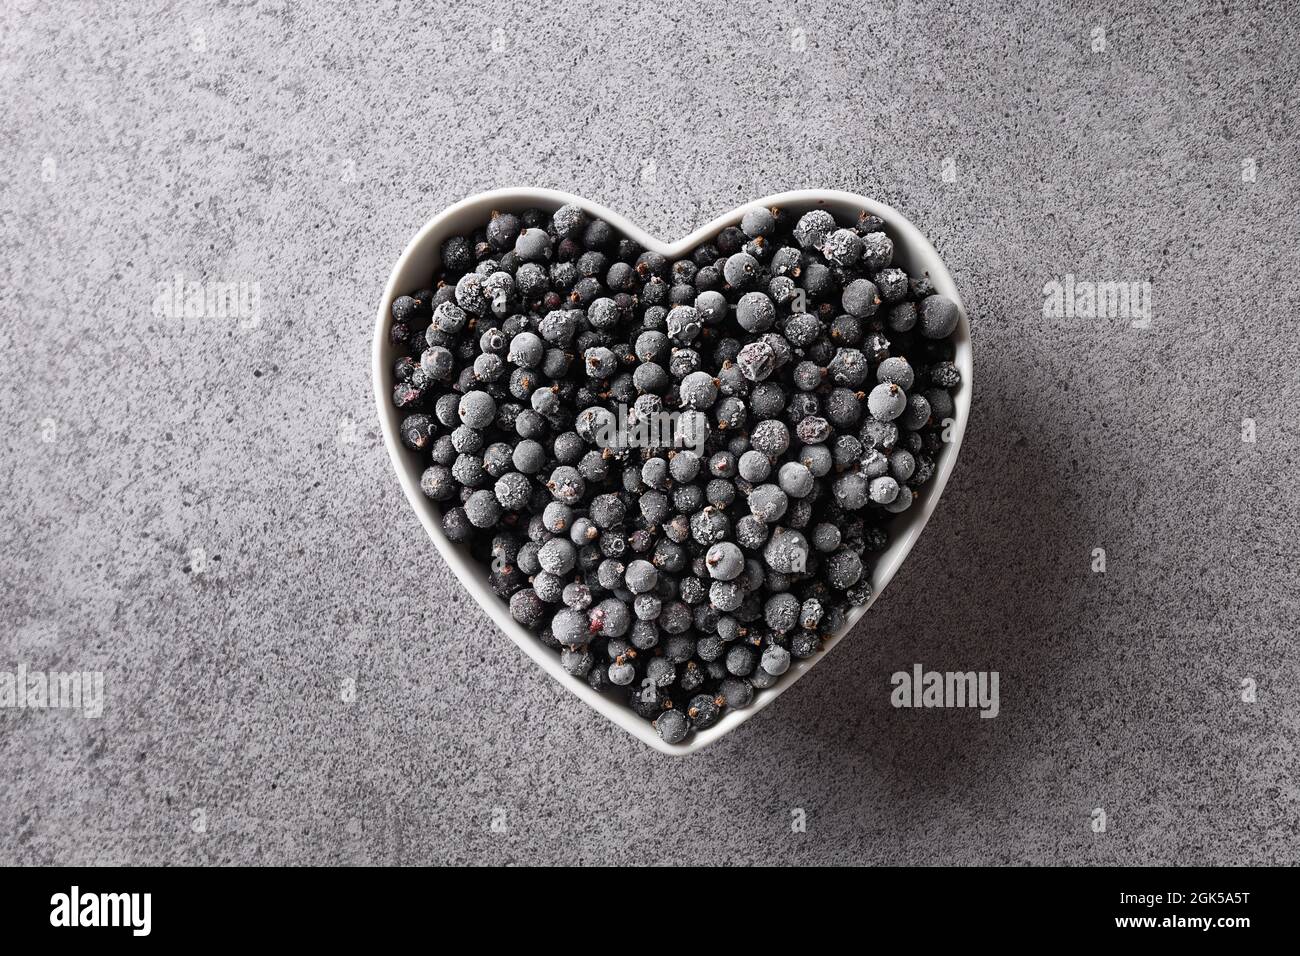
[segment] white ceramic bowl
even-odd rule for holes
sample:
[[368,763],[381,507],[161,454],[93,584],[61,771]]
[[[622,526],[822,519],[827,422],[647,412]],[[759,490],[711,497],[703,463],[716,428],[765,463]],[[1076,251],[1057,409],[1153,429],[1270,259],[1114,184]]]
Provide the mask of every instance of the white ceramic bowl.
[[[480,193],[459,202],[430,219],[407,245],[389,277],[377,314],[371,367],[378,413],[386,445],[400,483],[412,508],[437,548],[465,588],[505,634],[540,667],[595,710],[653,748],[672,755],[690,754],[721,738],[771,704],[828,654],[861,618],[897,572],[936,507],[957,458],[970,409],[972,382],[972,355],[969,325],[954,282],[933,246],[912,223],[890,206],[852,193],[821,190],[792,191],[755,200],[722,215],[684,238],[667,243],[649,235],[622,215],[580,197],[551,189],[513,188]],[[395,297],[429,285],[438,266],[441,243],[451,236],[469,233],[487,222],[493,210],[518,212],[531,207],[551,210],[574,202],[644,247],[670,258],[679,258],[740,220],[749,209],[776,206],[799,212],[822,207],[843,223],[855,222],[863,210],[882,218],[895,244],[895,262],[914,275],[928,273],[937,291],[957,303],[963,315],[955,336],[955,361],[963,379],[954,396],[956,412],[950,442],[940,455],[935,472],[916,505],[893,521],[890,544],[876,559],[872,577],[873,601],[851,612],[843,629],[824,641],[824,649],[809,659],[795,661],[774,687],[757,692],[750,707],[726,711],[718,723],[674,746],[663,742],[649,722],[636,715],[623,701],[602,695],[561,668],[559,656],[509,615],[508,606],[486,587],[487,568],[443,534],[437,509],[420,489],[423,458],[405,447],[399,437],[400,414],[391,402],[395,348],[389,343],[390,307]]]

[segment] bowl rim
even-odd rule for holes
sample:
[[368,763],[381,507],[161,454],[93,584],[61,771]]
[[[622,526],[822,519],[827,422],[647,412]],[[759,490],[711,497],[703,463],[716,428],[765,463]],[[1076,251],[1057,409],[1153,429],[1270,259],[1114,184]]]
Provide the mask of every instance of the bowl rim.
[[[430,218],[406,244],[389,275],[378,308],[371,353],[371,376],[384,444],[406,499],[440,554],[464,588],[507,637],[550,676],[606,718],[655,750],[677,757],[695,753],[722,738],[765,709],[829,654],[856,626],[898,572],[937,506],[957,459],[969,417],[973,384],[973,360],[969,320],[955,283],[934,246],[908,218],[889,205],[852,192],[818,189],[786,191],[749,201],[722,214],[673,242],[662,241],[619,213],[584,197],[550,188],[510,187],[480,192],[455,202]],[[559,655],[509,615],[508,606],[486,586],[481,565],[445,536],[433,504],[421,491],[417,456],[400,442],[400,414],[391,402],[393,357],[397,354],[388,337],[393,299],[421,285],[408,276],[417,261],[437,261],[442,240],[475,228],[463,222],[486,222],[493,210],[513,211],[533,207],[551,210],[572,202],[646,248],[675,259],[740,221],[749,210],[775,206],[794,207],[802,211],[823,207],[832,212],[865,211],[882,219],[895,242],[896,258],[906,262],[909,274],[927,272],[937,292],[955,301],[961,318],[954,334],[955,361],[962,379],[955,391],[951,437],[918,504],[895,519],[895,534],[873,564],[871,599],[848,612],[844,625],[811,657],[796,661],[774,686],[757,693],[749,707],[726,711],[718,723],[678,744],[664,743],[649,721],[561,668]]]

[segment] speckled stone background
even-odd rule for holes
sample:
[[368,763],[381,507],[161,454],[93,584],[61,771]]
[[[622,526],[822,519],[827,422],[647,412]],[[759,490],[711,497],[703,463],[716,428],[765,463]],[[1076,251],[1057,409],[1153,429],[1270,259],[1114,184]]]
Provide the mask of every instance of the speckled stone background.
[[[0,29],[0,405],[4,418],[0,555],[0,669],[103,669],[108,702],[99,721],[62,711],[0,710],[0,863],[508,862],[1294,863],[1300,841],[1297,517],[1300,416],[1297,9],[1288,2],[1113,6],[1067,3],[690,3],[310,4],[291,1],[115,5],[10,0]],[[977,383],[971,429],[945,499],[907,565],[851,638],[793,691],[715,747],[684,761],[659,756],[604,721],[527,662],[459,589],[406,506],[378,436],[368,369],[373,314],[390,267],[409,237],[439,208],[474,191],[515,183],[567,188],[619,209],[665,237],[678,236],[745,199],[803,185],[848,188],[894,203],[935,240],[962,287],[975,331]],[[1002,715],[892,709],[888,676],[913,665],[1000,671]],[[1152,325],[1140,329],[1126,316],[1044,318],[1044,284],[1069,273],[1083,280],[1151,282]],[[168,318],[162,289],[182,281],[256,283],[260,320]]]

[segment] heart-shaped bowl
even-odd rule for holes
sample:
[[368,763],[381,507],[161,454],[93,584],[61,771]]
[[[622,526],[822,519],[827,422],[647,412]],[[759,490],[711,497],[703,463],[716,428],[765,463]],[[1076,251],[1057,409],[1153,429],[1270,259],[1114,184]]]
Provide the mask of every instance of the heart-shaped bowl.
[[[853,193],[827,190],[798,190],[765,197],[735,208],[674,243],[653,237],[621,215],[589,200],[562,191],[533,188],[509,188],[480,193],[458,202],[430,219],[406,246],[389,276],[377,314],[371,370],[384,441],[406,498],[438,550],[468,592],[499,627],[530,659],[598,712],[651,747],[674,756],[693,753],[728,734],[776,700],[823,659],[851,631],[898,571],[935,509],[957,459],[971,404],[972,354],[969,323],[956,286],[934,247],[910,221],[890,206]],[[842,224],[855,222],[863,211],[881,218],[895,246],[894,262],[913,276],[928,274],[937,292],[956,302],[962,315],[953,339],[961,381],[954,392],[955,415],[934,473],[917,505],[890,520],[890,543],[876,557],[871,576],[872,596],[867,604],[851,609],[842,628],[824,640],[822,650],[807,659],[796,660],[773,687],[759,692],[747,708],[727,711],[713,727],[697,732],[680,744],[666,744],[648,721],[635,714],[625,703],[601,693],[562,669],[559,655],[509,615],[508,605],[490,590],[486,582],[489,569],[443,533],[437,508],[421,491],[422,456],[404,446],[399,436],[400,413],[390,400],[394,389],[393,366],[398,353],[389,338],[392,302],[398,296],[427,285],[440,267],[440,245],[451,236],[468,234],[487,223],[493,210],[517,212],[530,208],[552,211],[572,202],[646,248],[671,259],[681,258],[731,225],[737,225],[748,210],[776,206],[799,214],[812,209],[826,209]]]

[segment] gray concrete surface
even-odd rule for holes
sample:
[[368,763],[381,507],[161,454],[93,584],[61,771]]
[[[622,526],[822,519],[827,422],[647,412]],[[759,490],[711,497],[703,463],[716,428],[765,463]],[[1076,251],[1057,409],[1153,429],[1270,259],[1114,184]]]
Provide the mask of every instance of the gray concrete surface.
[[[1298,367],[1297,11],[1288,3],[1102,7],[1071,3],[681,3],[319,4],[276,2],[105,5],[14,0],[0,12],[3,488],[0,498],[0,668],[103,670],[107,703],[98,721],[64,711],[0,709],[0,863],[516,862],[1213,863],[1294,862],[1300,840],[1297,519]],[[803,185],[855,189],[901,207],[945,253],[973,315],[978,387],[962,462],[911,561],[850,640],[791,693],[716,747],[686,761],[660,757],[605,722],[524,660],[456,586],[406,507],[377,435],[367,371],[373,310],[394,257],[428,216],[466,193],[510,183],[561,186],[623,210],[664,236],[679,235],[743,199]],[[891,709],[888,675],[913,664],[1000,671],[1002,715]],[[1044,317],[1044,284],[1065,277],[1153,284],[1150,329],[1124,315]],[[259,318],[167,316],[168,282],[255,283]]]

